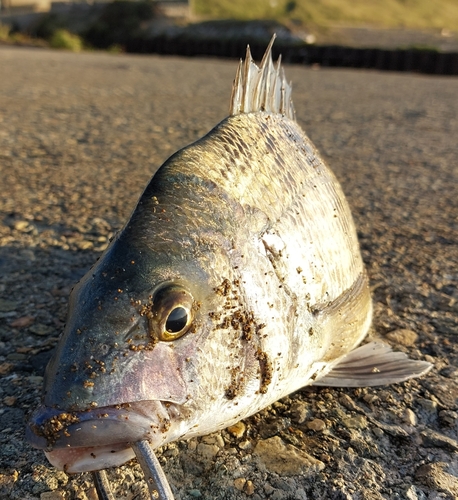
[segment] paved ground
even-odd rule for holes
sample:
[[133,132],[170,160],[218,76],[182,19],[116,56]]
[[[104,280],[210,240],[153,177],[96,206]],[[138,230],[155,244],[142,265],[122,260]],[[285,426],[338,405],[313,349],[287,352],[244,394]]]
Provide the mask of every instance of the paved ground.
[[[305,389],[247,420],[244,426],[196,440],[168,445],[159,455],[178,499],[421,499],[458,498],[458,291],[458,79],[384,73],[286,67],[288,77],[292,79],[298,119],[338,175],[352,205],[373,290],[375,308],[374,333],[413,357],[434,362],[434,371],[423,379],[380,389],[345,390]],[[67,476],[49,466],[42,453],[29,448],[23,437],[26,414],[38,405],[43,369],[63,324],[69,290],[102,251],[109,237],[122,225],[152,173],[169,154],[211,129],[226,113],[236,63],[228,61],[110,55],[102,53],[76,54],[0,47],[0,371],[0,499],[95,499],[89,475]],[[139,466],[133,463],[108,472],[118,499],[146,499]],[[320,461],[310,466],[306,453]],[[288,468],[277,458],[283,452]]]

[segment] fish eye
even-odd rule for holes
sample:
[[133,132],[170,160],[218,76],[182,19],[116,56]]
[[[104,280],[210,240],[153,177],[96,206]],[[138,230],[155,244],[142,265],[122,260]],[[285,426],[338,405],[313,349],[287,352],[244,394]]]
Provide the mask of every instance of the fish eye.
[[170,333],[176,333],[181,331],[187,325],[188,319],[188,311],[184,307],[178,306],[171,311],[166,321],[165,326],[166,331]]
[[161,289],[154,295],[149,318],[152,334],[156,336],[159,340],[168,341],[172,341],[181,337],[188,331],[192,323],[193,317],[193,307],[194,301],[192,295],[180,286],[174,285],[170,285]]

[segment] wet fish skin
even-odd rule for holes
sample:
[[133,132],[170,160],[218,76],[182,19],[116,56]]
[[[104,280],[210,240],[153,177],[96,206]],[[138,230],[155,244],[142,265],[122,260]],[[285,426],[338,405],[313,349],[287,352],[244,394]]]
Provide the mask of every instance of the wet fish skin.
[[[347,289],[364,273],[350,212],[335,178],[318,158],[296,124],[284,118],[267,114],[247,114],[229,118],[202,140],[171,158],[155,176],[143,195],[135,212],[124,230],[97,264],[72,293],[68,325],[57,354],[51,363],[47,375],[52,381],[45,397],[46,405],[79,410],[90,408],[93,400],[99,407],[117,404],[121,390],[124,401],[145,400],[154,388],[144,387],[138,374],[127,385],[123,371],[112,371],[120,357],[126,366],[136,354],[132,347],[145,344],[151,339],[145,318],[140,315],[138,303],[145,304],[158,286],[168,282],[181,283],[201,305],[197,320],[202,336],[212,334],[211,342],[222,344],[215,337],[218,333],[217,316],[229,316],[214,290],[227,280],[239,299],[230,305],[246,316],[252,315],[265,336],[270,331],[275,343],[281,329],[300,336],[308,335],[307,348],[320,347],[322,352],[328,351],[330,331],[321,332],[312,310],[334,300]],[[349,337],[347,344],[341,347],[341,355],[360,341],[362,327],[370,315],[370,298],[366,287],[360,324],[356,325],[356,338]],[[159,345],[142,355],[158,359],[149,378],[161,376],[168,365]],[[185,394],[176,395],[169,387],[176,379],[170,372],[167,382],[170,395],[158,393],[154,399],[183,403]],[[289,356],[293,364],[304,360],[297,359],[299,352],[285,333],[283,356]],[[308,235],[297,234],[302,220],[314,220]],[[194,334],[180,342],[203,344],[203,339]],[[172,367],[182,373],[193,365],[181,363]],[[74,370],[75,359],[80,367],[86,363],[92,367],[84,371]],[[98,370],[97,360],[104,360],[104,373]],[[195,355],[193,351],[184,349],[184,358]],[[288,246],[277,248],[289,239]],[[90,378],[92,368],[97,375]],[[95,385],[84,386],[86,380]],[[312,327],[316,334],[307,334]],[[132,333],[132,323],[138,328]]]
[[[214,432],[256,412],[285,395],[322,378],[363,340],[370,325],[372,308],[367,279],[350,210],[338,181],[288,111],[284,114],[259,110],[252,112],[239,112],[225,119],[205,137],[176,153],[155,173],[126,226],[72,293],[66,329],[46,373],[43,405],[32,417],[27,437],[34,446],[48,450],[48,459],[57,466],[73,472],[118,465],[125,462],[131,442],[147,439],[156,447],[179,438]],[[160,328],[163,313],[181,305],[188,308],[189,329],[175,340],[166,340]]]

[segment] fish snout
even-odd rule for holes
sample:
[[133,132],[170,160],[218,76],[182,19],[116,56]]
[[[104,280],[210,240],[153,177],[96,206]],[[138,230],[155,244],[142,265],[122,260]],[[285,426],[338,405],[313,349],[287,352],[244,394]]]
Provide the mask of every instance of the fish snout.
[[43,406],[31,415],[26,431],[26,439],[33,447],[44,450],[50,462],[58,468],[70,472],[80,472],[103,469],[107,467],[120,465],[134,456],[130,443],[146,439],[155,447],[159,446],[166,440],[171,423],[171,419],[163,404],[158,401],[149,401],[105,407],[87,411],[67,412]]

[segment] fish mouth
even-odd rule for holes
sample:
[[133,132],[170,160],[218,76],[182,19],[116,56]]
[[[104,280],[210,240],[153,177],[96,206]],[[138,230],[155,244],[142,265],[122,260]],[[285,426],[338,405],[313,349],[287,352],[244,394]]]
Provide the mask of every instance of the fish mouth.
[[133,403],[99,408],[84,411],[68,412],[43,406],[33,413],[26,430],[26,439],[33,447],[44,450],[49,462],[59,469],[71,473],[92,471],[121,465],[135,456],[130,444],[137,441],[147,439],[155,449],[166,441],[171,424],[170,404],[167,403],[168,408],[160,401],[141,401]]

